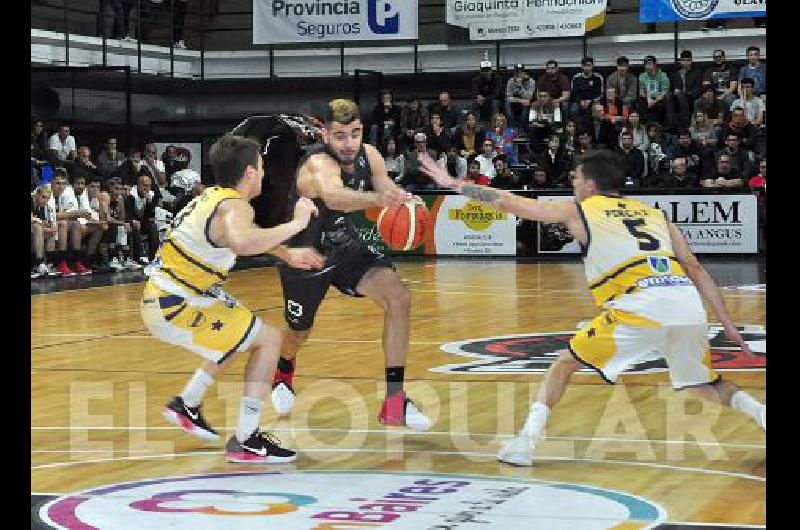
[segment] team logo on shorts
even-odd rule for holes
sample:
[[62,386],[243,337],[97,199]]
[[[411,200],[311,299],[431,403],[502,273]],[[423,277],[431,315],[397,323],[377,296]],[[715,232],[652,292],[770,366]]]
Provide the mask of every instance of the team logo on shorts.
[[717,6],[720,0],[670,0],[674,10],[681,16],[688,19],[697,19],[704,18],[711,14]]
[[663,274],[670,271],[670,265],[669,258],[664,256],[648,256],[648,262],[651,269],[655,272]]
[[[471,362],[452,364],[431,368],[431,372],[465,374],[504,374],[541,373],[547,370],[556,359],[559,351],[565,349],[575,332],[561,332],[515,335],[468,340],[445,344],[440,348],[447,353],[479,359]],[[738,346],[725,337],[722,327],[718,325],[710,325],[708,335],[711,347],[712,368],[718,371],[761,371],[766,369],[766,331],[762,325],[746,325],[737,327],[755,355],[754,359],[744,354]],[[667,371],[666,361],[655,353],[629,369],[627,373],[654,373]],[[596,373],[589,368],[582,368],[581,373]],[[577,329],[581,328],[585,323],[579,323]]]

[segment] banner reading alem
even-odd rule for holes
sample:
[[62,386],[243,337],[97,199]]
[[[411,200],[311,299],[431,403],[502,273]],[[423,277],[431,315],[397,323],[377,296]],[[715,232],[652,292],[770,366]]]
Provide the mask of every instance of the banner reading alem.
[[603,25],[605,20],[606,0],[446,0],[446,23],[470,29],[470,40],[493,40],[580,36]]
[[341,42],[346,41],[416,39],[418,32],[418,10],[416,1],[394,0],[253,0],[253,44]]
[[640,22],[677,21],[699,19],[749,17],[761,17],[766,16],[766,0],[640,0]]

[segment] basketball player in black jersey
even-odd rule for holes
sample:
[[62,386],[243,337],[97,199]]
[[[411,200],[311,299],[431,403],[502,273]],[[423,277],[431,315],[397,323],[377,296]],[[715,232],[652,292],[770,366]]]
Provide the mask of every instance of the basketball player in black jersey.
[[363,126],[357,105],[350,100],[336,99],[327,105],[323,135],[324,143],[312,147],[300,161],[289,197],[289,212],[300,195],[312,199],[319,211],[319,216],[313,219],[307,228],[288,241],[290,247],[313,246],[326,257],[325,267],[317,271],[300,270],[281,264],[279,268],[284,297],[284,316],[289,328],[284,330],[282,351],[273,385],[272,401],[280,414],[288,414],[294,403],[293,379],[296,353],[309,336],[317,311],[330,285],[349,296],[370,298],[384,309],[383,347],[385,352],[387,392],[378,420],[384,425],[403,426],[420,431],[428,430],[432,424],[406,396],[403,389],[404,373],[408,348],[410,293],[400,280],[390,259],[364,244],[349,218],[349,213],[377,206],[393,208],[412,198],[389,178],[383,159],[376,148],[362,143]]

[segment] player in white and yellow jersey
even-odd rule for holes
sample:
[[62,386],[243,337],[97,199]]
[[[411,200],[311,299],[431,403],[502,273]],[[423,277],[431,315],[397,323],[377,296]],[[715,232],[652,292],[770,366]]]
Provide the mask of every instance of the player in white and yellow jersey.
[[279,442],[258,427],[264,396],[273,378],[281,346],[281,332],[265,323],[223,290],[221,286],[227,279],[237,255],[273,254],[295,267],[306,269],[323,267],[324,259],[315,250],[308,248],[289,249],[280,244],[304,229],[317,210],[309,199],[300,199],[295,207],[293,221],[268,229],[259,228],[254,223],[254,212],[248,201],[260,194],[264,172],[260,146],[256,141],[233,135],[225,135],[214,144],[208,154],[218,183],[192,200],[176,217],[152,264],[147,269],[148,278],[140,305],[142,317],[149,331],[160,340],[195,351],[206,359],[187,384],[181,395],[174,397],[161,412],[167,420],[201,439],[215,440],[220,437],[201,415],[200,406],[205,390],[239,353],[248,352],[249,358],[245,370],[245,383],[236,432],[227,443],[226,456],[229,461],[247,463],[280,463],[296,460],[295,452],[280,447]]
[[746,354],[753,355],[730,317],[713,280],[696,259],[678,228],[668,221],[662,211],[618,194],[623,178],[621,161],[614,152],[598,150],[585,154],[578,163],[573,185],[576,202],[544,201],[525,198],[507,192],[454,180],[429,157],[420,157],[421,168],[441,186],[453,188],[462,194],[523,218],[536,221],[564,223],[582,247],[589,290],[602,312],[574,336],[548,371],[532,405],[526,422],[520,433],[500,450],[499,460],[518,465],[531,465],[534,446],[543,429],[550,411],[560,400],[571,375],[583,365],[596,370],[606,382],[613,383],[622,372],[654,351],[666,358],[672,384],[676,390],[687,389],[703,398],[720,402],[747,414],[766,430],[766,407],[728,381],[724,381],[710,366],[710,348],[707,336],[707,319],[701,296],[708,302],[722,323],[726,336],[739,345]]

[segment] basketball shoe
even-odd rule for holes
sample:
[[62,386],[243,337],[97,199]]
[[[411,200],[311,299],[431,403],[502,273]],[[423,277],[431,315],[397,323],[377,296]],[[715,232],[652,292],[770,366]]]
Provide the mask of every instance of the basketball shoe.
[[255,464],[263,463],[270,464],[277,464],[294,462],[297,457],[296,452],[281,447],[279,440],[270,434],[257,428],[245,442],[239,442],[236,437],[232,436],[226,445],[225,454],[228,462]]
[[431,420],[421,412],[413,402],[406,396],[405,391],[401,391],[384,399],[382,407],[377,420],[382,424],[388,426],[405,426],[415,431],[427,431],[432,425]]
[[534,403],[531,407],[530,411],[525,423],[517,436],[513,438],[502,447],[498,454],[498,460],[511,464],[519,466],[531,466],[533,463],[533,454],[535,445],[541,435],[544,428],[544,424],[546,416],[542,415],[542,405]]
[[201,413],[201,405],[197,407],[188,407],[180,396],[175,396],[162,410],[162,414],[167,421],[180,428],[186,432],[206,441],[214,441],[219,439],[220,437],[216,430],[209,426]]
[[278,414],[283,415],[288,414],[293,408],[295,401],[295,392],[293,388],[293,382],[295,361],[291,359],[291,371],[287,372],[280,369],[280,365],[276,370],[273,382],[273,387],[271,395],[272,402],[275,409]]

